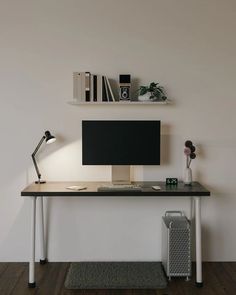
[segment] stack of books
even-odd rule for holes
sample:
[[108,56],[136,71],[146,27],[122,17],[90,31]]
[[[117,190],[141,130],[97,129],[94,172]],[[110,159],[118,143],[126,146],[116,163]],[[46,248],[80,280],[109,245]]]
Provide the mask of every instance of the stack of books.
[[111,102],[115,101],[114,94],[113,94],[109,80],[106,76],[100,75],[91,74],[90,72],[74,72],[73,75],[73,96],[74,100],[84,102]]

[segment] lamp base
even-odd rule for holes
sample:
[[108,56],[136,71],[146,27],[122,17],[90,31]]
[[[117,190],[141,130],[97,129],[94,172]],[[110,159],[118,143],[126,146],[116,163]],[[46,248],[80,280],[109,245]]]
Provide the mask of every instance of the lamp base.
[[43,184],[47,182],[43,180],[39,180],[34,182],[36,183],[34,184]]

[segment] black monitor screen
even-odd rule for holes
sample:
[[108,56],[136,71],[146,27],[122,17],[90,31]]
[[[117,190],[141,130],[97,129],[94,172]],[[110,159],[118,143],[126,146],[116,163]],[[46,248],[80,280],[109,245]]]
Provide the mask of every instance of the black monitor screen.
[[160,165],[160,121],[82,121],[82,161],[83,165]]

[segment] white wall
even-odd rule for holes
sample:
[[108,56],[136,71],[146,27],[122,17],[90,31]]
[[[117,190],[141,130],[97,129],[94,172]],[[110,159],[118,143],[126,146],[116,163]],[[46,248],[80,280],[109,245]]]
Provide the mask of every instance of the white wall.
[[[235,38],[236,16],[236,2],[232,0],[148,0],[144,1],[138,0],[56,0],[28,1],[0,0],[0,97],[1,101],[0,116],[1,145],[0,162],[1,171],[0,186],[0,261],[24,261],[28,260],[29,240],[29,220],[30,208],[28,200],[20,197],[20,190],[35,179],[30,155],[45,130],[49,129],[60,138],[55,144],[42,149],[39,155],[41,171],[46,180],[80,180],[110,179],[110,167],[81,167],[81,119],[161,119],[163,126],[163,135],[169,155],[160,167],[135,167],[133,172],[136,180],[163,180],[168,176],[181,178],[184,165],[183,146],[185,139],[191,139],[197,145],[198,157],[192,164],[194,179],[200,181],[212,192],[212,196],[202,201],[204,259],[213,261],[236,260],[235,210],[236,206],[235,188],[236,142],[235,128],[236,124],[235,110],[236,44]],[[47,203],[47,227],[49,259],[53,261],[88,260],[160,260],[160,231],[161,217],[166,209],[184,209],[188,217],[190,213],[190,200],[121,198],[92,198],[70,199],[50,199]],[[72,71],[103,73],[116,80],[119,73],[130,73],[143,84],[153,81],[159,81],[164,85],[173,104],[165,106],[85,106],[77,107],[66,104],[72,97]]]

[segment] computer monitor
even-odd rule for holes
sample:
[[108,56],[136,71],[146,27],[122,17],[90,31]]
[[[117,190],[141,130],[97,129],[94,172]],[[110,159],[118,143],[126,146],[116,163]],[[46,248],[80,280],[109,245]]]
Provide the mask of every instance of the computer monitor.
[[115,166],[118,165],[160,165],[160,131],[161,123],[160,121],[142,120],[98,120],[82,121],[82,165],[111,165]]

